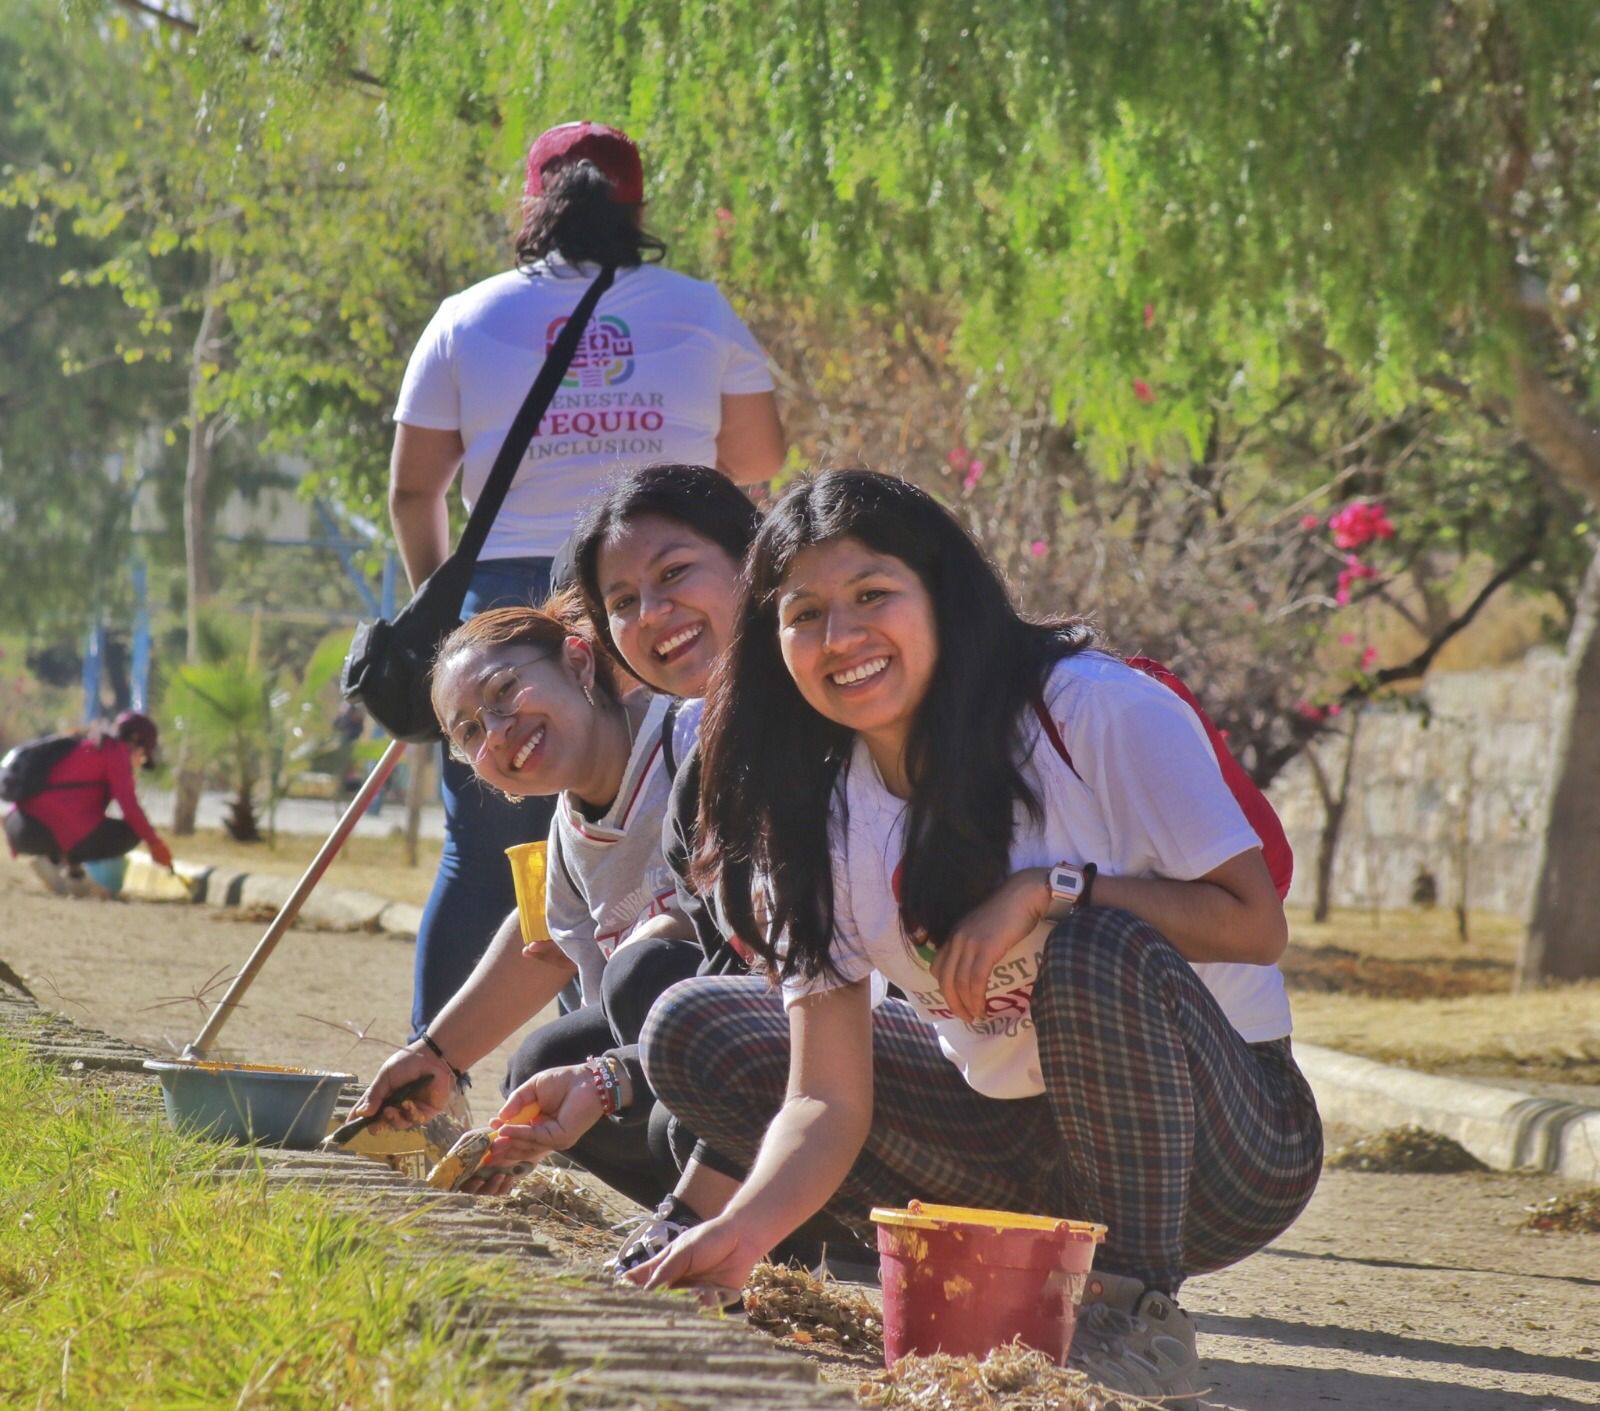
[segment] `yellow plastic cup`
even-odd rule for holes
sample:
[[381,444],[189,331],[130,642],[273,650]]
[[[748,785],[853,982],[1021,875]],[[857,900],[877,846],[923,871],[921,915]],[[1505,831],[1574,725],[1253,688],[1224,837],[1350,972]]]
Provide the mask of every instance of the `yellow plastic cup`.
[[545,914],[547,868],[546,842],[542,840],[513,846],[505,850],[512,870],[524,947],[551,941]]

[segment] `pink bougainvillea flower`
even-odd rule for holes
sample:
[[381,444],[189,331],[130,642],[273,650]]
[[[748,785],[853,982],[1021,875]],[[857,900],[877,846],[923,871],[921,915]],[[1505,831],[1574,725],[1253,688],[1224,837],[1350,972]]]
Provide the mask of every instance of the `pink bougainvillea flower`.
[[1344,568],[1340,571],[1337,581],[1336,602],[1342,606],[1351,602],[1352,588],[1357,581],[1377,578],[1377,568],[1363,562],[1354,554],[1347,554]]
[[963,446],[958,445],[950,450],[946,458],[948,466],[956,470],[965,470],[971,461],[970,452]]
[[968,492],[972,491],[983,477],[986,469],[985,463],[980,459],[973,459],[969,465],[963,478],[963,489]]
[[1359,548],[1375,539],[1392,539],[1395,535],[1395,530],[1380,503],[1356,500],[1351,502],[1329,518],[1328,524],[1336,547],[1345,550]]
[[1148,381],[1142,378],[1133,378],[1132,383],[1132,389],[1137,399],[1143,404],[1153,404],[1158,398]]
[[1325,712],[1327,716],[1338,716],[1342,711],[1342,704],[1338,702],[1334,702],[1327,706]]
[[1376,647],[1368,646],[1362,653],[1360,659],[1360,666],[1363,671],[1369,668],[1377,661],[1378,653]]
[[1354,645],[1356,638],[1354,633],[1350,632],[1341,633],[1339,640],[1341,645],[1347,646]]
[[1320,517],[1314,514],[1307,514],[1301,518],[1300,523],[1301,530],[1312,531],[1317,529],[1321,526],[1321,521]]
[[1040,539],[1032,542],[1029,547],[1030,554],[1035,558],[1041,558],[1048,552],[1048,546],[1045,540]]
[[1319,722],[1323,720],[1327,713],[1325,708],[1316,705],[1306,699],[1301,699],[1294,704],[1294,711],[1303,718],[1313,722]]
[[1151,329],[1154,324],[1156,316],[1156,310],[1153,302],[1148,302],[1144,305],[1143,316],[1143,325],[1146,330]]

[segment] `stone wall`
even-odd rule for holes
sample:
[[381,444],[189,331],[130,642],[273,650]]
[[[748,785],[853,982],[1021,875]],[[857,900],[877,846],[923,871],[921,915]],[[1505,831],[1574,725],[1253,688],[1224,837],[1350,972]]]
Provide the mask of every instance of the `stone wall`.
[[[1333,868],[1332,900],[1336,906],[1397,908],[1409,906],[1418,872],[1432,873],[1440,907],[1456,906],[1464,884],[1470,909],[1522,914],[1531,896],[1564,668],[1560,652],[1538,648],[1513,668],[1436,675],[1409,705],[1392,703],[1367,708],[1361,719],[1348,808]],[[1313,899],[1316,851],[1323,813],[1309,764],[1302,758],[1289,767],[1270,790],[1294,845],[1296,866],[1290,902],[1309,905]],[[1335,788],[1343,761],[1344,741],[1326,738],[1317,748]]]

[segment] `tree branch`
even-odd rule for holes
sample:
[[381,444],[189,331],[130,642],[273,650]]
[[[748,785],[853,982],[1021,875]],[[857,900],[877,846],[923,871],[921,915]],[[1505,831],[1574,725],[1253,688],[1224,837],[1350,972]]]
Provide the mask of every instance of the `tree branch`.
[[1514,359],[1515,397],[1514,408],[1518,424],[1536,454],[1570,486],[1591,501],[1600,504],[1600,428],[1586,419],[1562,390],[1556,386],[1528,354],[1524,354]]
[[[199,34],[199,26],[195,21],[161,8],[144,0],[115,0],[120,6],[133,12],[153,19],[160,24],[188,34]],[[384,79],[363,69],[351,67],[344,70],[344,76],[356,84],[385,91],[388,85]],[[247,37],[240,42],[247,53],[256,54],[261,53],[261,45],[256,41]]]
[[1497,571],[1462,611],[1433,636],[1421,652],[1406,662],[1382,669],[1363,681],[1352,683],[1340,696],[1340,701],[1347,704],[1364,702],[1385,686],[1424,675],[1442,648],[1469,625],[1498,590],[1532,565],[1540,557],[1540,544],[1536,541]]

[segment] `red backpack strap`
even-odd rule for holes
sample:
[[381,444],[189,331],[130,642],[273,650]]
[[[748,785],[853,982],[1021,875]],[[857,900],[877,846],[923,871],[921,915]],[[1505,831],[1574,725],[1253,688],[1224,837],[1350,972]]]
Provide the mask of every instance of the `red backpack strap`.
[[1036,693],[1033,699],[1033,708],[1043,730],[1057,753],[1074,775],[1084,782],[1075,765],[1055,722],[1049,713],[1041,693]]
[[1129,657],[1125,664],[1155,679],[1183,700],[1197,716],[1209,740],[1225,781],[1262,844],[1263,856],[1280,898],[1287,896],[1293,877],[1293,851],[1282,822],[1271,802],[1232,753],[1226,737],[1211,719],[1187,685],[1167,666],[1148,657]]

